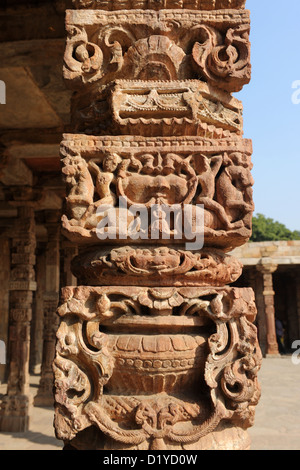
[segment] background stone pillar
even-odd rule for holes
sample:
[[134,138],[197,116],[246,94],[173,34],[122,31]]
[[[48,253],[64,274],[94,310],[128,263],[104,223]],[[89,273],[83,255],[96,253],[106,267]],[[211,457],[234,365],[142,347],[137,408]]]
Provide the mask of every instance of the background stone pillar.
[[273,279],[272,274],[277,270],[278,266],[276,265],[269,265],[258,265],[257,267],[258,271],[262,273],[263,281],[263,289],[264,287],[263,295],[265,311],[267,334],[267,347],[266,354],[269,356],[278,356],[279,352],[276,334],[275,315],[275,308],[274,299],[275,293],[273,287]]
[[255,266],[247,271],[247,280],[248,284],[253,290],[255,294],[256,305],[258,313],[257,312],[256,322],[258,333],[259,344],[263,354],[265,354],[266,350],[266,325],[264,305],[264,299],[262,294],[263,290],[262,285],[262,279]]
[[298,325],[298,338],[300,338],[300,275],[299,273],[296,277],[296,295],[297,307]]
[[30,324],[32,317],[32,311],[33,293],[36,289],[34,265],[35,265],[35,252],[36,244],[34,210],[30,202],[18,206],[18,215],[11,244],[11,257],[10,296],[9,302],[10,307],[9,346],[9,372],[7,394],[2,400],[0,412],[0,431],[5,432],[24,432],[28,430],[30,409],[32,399],[29,392],[29,365],[30,343]]
[[74,258],[78,255],[78,249],[76,246],[72,246],[69,242],[65,241],[64,241],[62,245],[62,256],[63,260],[61,268],[61,273],[62,283],[61,283],[63,286],[70,285],[74,286],[77,285],[77,279],[73,274],[71,268],[71,263]]
[[[0,281],[0,341],[4,341],[7,350],[8,344],[8,333],[9,311],[9,289],[10,267],[11,258],[10,253],[10,240],[6,236],[0,239],[0,262],[1,264]],[[6,381],[7,377],[7,364],[0,364],[0,383]]]
[[47,211],[46,216],[46,226],[48,235],[48,239],[46,251],[46,262],[45,289],[43,306],[44,314],[44,332],[43,353],[41,371],[41,375],[38,392],[34,399],[34,406],[53,406],[53,374],[52,365],[55,354],[56,333],[58,322],[56,311],[59,302],[60,280],[60,218],[61,214],[60,211]]

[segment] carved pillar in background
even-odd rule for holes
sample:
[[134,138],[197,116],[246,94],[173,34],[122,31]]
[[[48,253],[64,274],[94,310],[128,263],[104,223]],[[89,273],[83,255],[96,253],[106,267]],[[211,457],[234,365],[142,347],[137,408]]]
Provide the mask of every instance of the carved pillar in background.
[[56,334],[58,323],[56,312],[59,300],[60,282],[60,236],[61,230],[60,223],[61,211],[47,211],[46,216],[46,225],[48,237],[46,253],[46,264],[45,289],[43,307],[44,314],[43,355],[42,360],[41,375],[38,392],[34,399],[34,406],[53,406],[53,374],[52,365],[55,355]]
[[[0,237],[0,264],[1,262],[0,278],[0,341],[4,341],[7,349],[8,341],[8,335],[9,313],[9,284],[11,256],[10,255],[10,240],[6,235],[4,238]],[[6,382],[7,378],[7,364],[0,363],[0,383]],[[2,362],[6,362],[6,360]]]
[[255,296],[256,307],[257,309],[256,323],[258,331],[258,338],[261,350],[264,355],[266,350],[266,321],[264,311],[264,304],[262,292],[263,292],[262,284],[263,284],[260,274],[257,272],[256,265],[254,267],[247,271],[247,285],[253,289]]
[[265,316],[266,320],[267,338],[267,347],[266,354],[271,356],[275,355],[279,355],[278,345],[277,340],[276,333],[275,314],[275,310],[274,299],[275,293],[273,287],[273,273],[277,270],[278,266],[276,265],[258,265],[257,267],[258,271],[262,273],[264,290],[263,293]]
[[[260,393],[257,377],[261,359],[255,325],[256,310],[253,290],[226,287],[241,275],[242,265],[226,253],[250,239],[253,208],[251,164],[252,143],[243,137],[242,104],[230,93],[239,91],[250,79],[249,13],[243,0],[131,1],[78,0],[73,3],[79,10],[67,10],[66,21],[68,36],[65,57],[64,76],[75,92],[72,102],[72,121],[76,134],[65,134],[61,146],[62,164],[67,186],[66,211],[63,217],[63,233],[80,249],[71,266],[79,285],[63,288],[55,362],[55,425],[57,437],[70,449],[246,449],[250,446],[247,428],[253,424],[254,412]],[[166,217],[151,218],[160,206],[181,209],[169,224]],[[190,239],[191,232],[204,235],[204,246]],[[203,230],[196,221],[200,209],[204,219]],[[180,216],[187,220],[180,232]]]
[[5,432],[24,432],[28,430],[30,408],[32,400],[29,391],[29,364],[30,342],[30,324],[32,317],[32,311],[33,293],[36,289],[34,265],[35,265],[35,252],[36,244],[34,210],[30,202],[18,207],[18,215],[11,244],[11,259],[10,298],[9,355],[9,372],[7,394],[2,400],[0,412],[0,431]]

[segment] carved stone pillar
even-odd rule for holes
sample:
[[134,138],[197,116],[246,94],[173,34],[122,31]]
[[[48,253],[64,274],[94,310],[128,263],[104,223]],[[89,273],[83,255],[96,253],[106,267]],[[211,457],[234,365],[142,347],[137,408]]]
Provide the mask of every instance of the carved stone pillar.
[[47,211],[46,216],[46,225],[48,237],[46,253],[46,261],[45,266],[46,270],[45,283],[45,289],[43,306],[44,314],[43,356],[42,358],[41,375],[38,392],[34,399],[34,406],[53,406],[53,387],[54,381],[52,365],[55,355],[56,334],[58,323],[56,312],[59,300],[60,282],[60,232],[61,234],[60,219],[61,215],[60,211]]
[[273,264],[269,265],[268,264],[264,265],[258,265],[257,267],[258,271],[262,273],[264,289],[263,293],[265,312],[266,323],[267,333],[267,346],[266,355],[269,356],[279,355],[279,352],[276,334],[275,315],[275,310],[274,299],[275,293],[273,289],[273,273],[277,270],[278,266]]
[[28,431],[30,407],[32,399],[29,393],[29,363],[30,341],[30,325],[32,314],[33,293],[36,289],[34,265],[35,265],[35,252],[36,244],[34,210],[31,204],[25,204],[18,207],[18,216],[11,243],[11,259],[10,294],[9,359],[9,372],[7,392],[2,401],[0,412],[0,431],[5,432],[23,432]]
[[75,92],[72,101],[72,121],[75,134],[65,134],[61,146],[62,170],[66,180],[66,210],[62,220],[64,235],[80,249],[70,266],[79,284],[63,288],[55,362],[55,425],[57,437],[63,440],[67,448],[103,450],[118,449],[246,449],[250,446],[247,428],[252,425],[260,393],[257,376],[262,361],[254,323],[256,311],[253,290],[226,287],[242,274],[242,264],[226,253],[250,239],[253,208],[251,164],[252,143],[243,138],[242,103],[231,95],[250,81],[249,11],[244,9],[245,0],[134,0],[128,1],[74,0],[75,10],[68,10],[66,17],[68,36],[65,57],[64,76]]

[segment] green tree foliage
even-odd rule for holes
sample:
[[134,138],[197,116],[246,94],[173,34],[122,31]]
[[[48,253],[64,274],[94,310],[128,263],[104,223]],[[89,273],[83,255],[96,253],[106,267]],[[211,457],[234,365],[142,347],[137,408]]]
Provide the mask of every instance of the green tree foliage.
[[270,218],[266,218],[263,214],[257,214],[253,219],[253,233],[250,241],[256,242],[269,241],[281,241],[296,240],[300,240],[300,231],[290,231],[285,225],[278,222]]

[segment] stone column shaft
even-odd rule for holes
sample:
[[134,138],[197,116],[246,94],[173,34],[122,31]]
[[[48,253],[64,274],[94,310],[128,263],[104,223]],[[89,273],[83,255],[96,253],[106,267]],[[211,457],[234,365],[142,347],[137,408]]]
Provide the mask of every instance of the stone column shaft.
[[262,274],[264,286],[263,297],[264,297],[265,315],[266,319],[267,335],[267,349],[266,354],[272,356],[279,355],[279,352],[276,334],[275,315],[275,306],[274,299],[275,293],[273,287],[273,274],[277,269],[278,265],[261,265],[257,268]]
[[242,103],[231,95],[250,81],[250,15],[243,0],[74,0],[74,9],[66,13],[67,41],[64,62],[64,76],[74,91],[71,109],[72,133],[63,135],[60,154],[66,185],[65,211],[62,218],[63,235],[80,250],[69,267],[79,283],[63,288],[58,314],[60,318],[54,364],[55,382],[55,425],[57,438],[64,440],[66,448],[104,450],[144,450],[249,449],[248,427],[252,425],[254,412],[260,395],[257,379],[261,358],[254,321],[257,313],[253,290],[227,287],[243,273],[241,263],[226,253],[250,239],[253,209],[252,142],[243,138]]
[[0,341],[3,341],[5,347],[3,352],[4,356],[0,362],[0,383],[7,381],[7,367],[6,360],[8,341],[8,333],[9,311],[9,288],[10,266],[11,257],[10,254],[10,241],[8,237],[0,238],[0,258],[1,262],[0,285],[0,319],[1,317],[0,326]]

